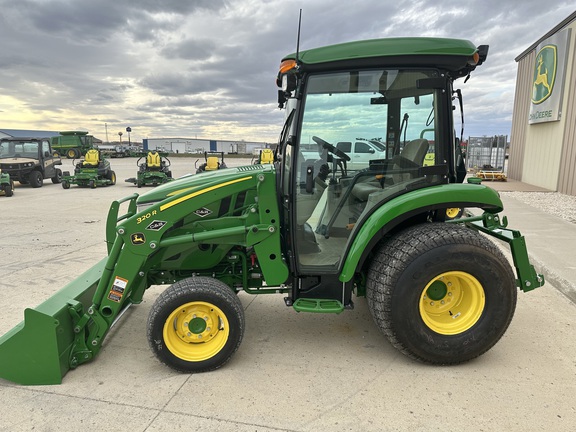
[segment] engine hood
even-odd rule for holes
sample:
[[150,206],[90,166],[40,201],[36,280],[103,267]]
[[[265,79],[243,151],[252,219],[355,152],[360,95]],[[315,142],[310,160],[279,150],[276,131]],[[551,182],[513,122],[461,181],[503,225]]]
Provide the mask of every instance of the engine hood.
[[7,166],[7,167],[12,166],[15,168],[21,165],[26,164],[33,164],[37,163],[38,159],[33,158],[21,157],[12,157],[10,158],[6,158],[0,159],[0,164]]
[[163,184],[139,196],[136,203],[139,205],[157,202],[186,191],[191,192],[230,181],[249,175],[253,175],[259,172],[269,172],[274,170],[273,165],[265,164],[267,165],[250,165],[241,167],[227,168],[214,171],[208,171],[196,174],[189,174],[172,181]]

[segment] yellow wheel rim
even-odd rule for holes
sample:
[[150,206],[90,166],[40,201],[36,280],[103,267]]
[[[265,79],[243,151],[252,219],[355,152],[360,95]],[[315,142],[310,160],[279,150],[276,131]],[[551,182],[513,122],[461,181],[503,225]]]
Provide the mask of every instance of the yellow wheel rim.
[[457,217],[460,211],[460,208],[447,208],[446,211],[446,216],[450,219]]
[[442,274],[430,281],[424,289],[420,297],[419,310],[423,321],[434,332],[445,335],[453,335],[461,333],[471,328],[479,319],[485,307],[485,298],[483,286],[475,277],[465,272],[451,271]]
[[170,314],[163,327],[163,336],[166,346],[172,354],[183,360],[194,362],[203,361],[211,358],[221,351],[229,338],[229,323],[221,309],[209,303],[203,302],[190,302],[181,306]]

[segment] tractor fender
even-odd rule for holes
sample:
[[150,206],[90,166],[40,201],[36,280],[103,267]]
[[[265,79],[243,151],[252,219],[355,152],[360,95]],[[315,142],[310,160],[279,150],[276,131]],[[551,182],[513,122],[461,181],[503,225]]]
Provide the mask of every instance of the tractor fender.
[[374,209],[370,215],[359,226],[346,252],[339,278],[343,283],[351,280],[358,268],[360,268],[372,249],[388,232],[417,215],[441,208],[460,207],[473,207],[480,208],[490,213],[497,213],[503,211],[503,204],[497,192],[491,188],[477,184],[456,184],[447,184],[415,190],[396,197],[383,203]]

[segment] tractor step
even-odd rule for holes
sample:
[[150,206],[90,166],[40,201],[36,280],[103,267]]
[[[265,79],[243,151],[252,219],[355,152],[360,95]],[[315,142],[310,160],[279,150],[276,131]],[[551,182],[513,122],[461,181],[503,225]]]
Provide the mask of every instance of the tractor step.
[[344,310],[344,306],[340,301],[331,299],[317,299],[299,298],[294,302],[292,306],[298,312],[325,313],[340,313]]

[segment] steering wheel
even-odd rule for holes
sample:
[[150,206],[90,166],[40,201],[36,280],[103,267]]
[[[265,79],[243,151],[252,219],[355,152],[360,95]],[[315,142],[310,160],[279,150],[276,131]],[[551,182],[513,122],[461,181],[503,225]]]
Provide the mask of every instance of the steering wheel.
[[351,159],[348,154],[345,153],[331,144],[316,136],[312,136],[313,141],[314,141],[319,145],[326,149],[340,158],[346,161],[350,161]]

